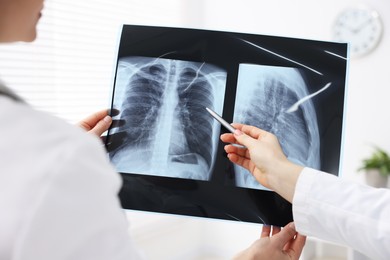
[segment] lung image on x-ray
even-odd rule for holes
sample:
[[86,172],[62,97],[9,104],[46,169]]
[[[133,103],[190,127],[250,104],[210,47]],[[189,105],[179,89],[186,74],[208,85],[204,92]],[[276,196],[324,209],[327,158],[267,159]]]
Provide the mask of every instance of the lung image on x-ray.
[[109,134],[125,133],[122,144],[117,148],[109,153],[109,157],[119,172],[201,180],[209,180],[214,164],[220,129],[217,123],[208,114],[204,107],[209,107],[221,113],[223,106],[226,83],[226,72],[220,68],[206,63],[159,58],[141,57],[121,57],[118,61],[113,100],[113,107],[120,111],[119,119],[124,123],[117,128],[112,128]]
[[[276,135],[285,154],[292,161],[305,166],[320,169],[320,142],[317,118],[312,100],[308,99],[303,102],[295,109],[290,109],[300,100],[309,95],[306,84],[299,70],[295,68],[270,66],[247,64],[239,64],[239,71],[236,98],[233,121],[244,124],[253,125],[270,132]],[[250,172],[239,166],[234,165],[236,186],[248,188],[261,189],[268,190],[257,182]]]

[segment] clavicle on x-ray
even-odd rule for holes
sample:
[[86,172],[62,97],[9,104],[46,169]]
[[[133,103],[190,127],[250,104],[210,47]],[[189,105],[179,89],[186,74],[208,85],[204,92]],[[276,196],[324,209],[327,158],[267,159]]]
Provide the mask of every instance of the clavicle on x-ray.
[[124,57],[119,60],[116,79],[114,103],[120,111],[120,119],[126,123],[111,133],[125,131],[127,136],[121,147],[110,153],[110,158],[120,172],[127,172],[160,176],[202,180],[209,180],[213,167],[219,133],[216,122],[205,113],[205,107],[211,107],[217,111],[222,112],[226,80],[226,72],[210,64],[160,58],[136,57]]

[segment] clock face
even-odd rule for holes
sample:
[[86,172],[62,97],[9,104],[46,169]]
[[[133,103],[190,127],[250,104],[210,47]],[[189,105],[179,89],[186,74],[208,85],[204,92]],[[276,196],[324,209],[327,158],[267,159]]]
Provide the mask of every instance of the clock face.
[[351,8],[342,12],[337,18],[333,27],[333,40],[340,42],[346,42],[350,43],[350,51],[353,56],[361,56],[370,52],[377,46],[381,38],[382,32],[382,24],[378,12],[363,8]]

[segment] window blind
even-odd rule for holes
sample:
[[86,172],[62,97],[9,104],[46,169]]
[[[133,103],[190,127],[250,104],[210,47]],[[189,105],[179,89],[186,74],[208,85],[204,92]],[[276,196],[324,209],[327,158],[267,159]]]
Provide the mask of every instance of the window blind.
[[68,121],[73,123],[96,111],[109,107],[114,74],[120,29],[122,24],[158,25],[165,26],[178,26],[185,18],[185,12],[184,7],[180,0],[169,0],[165,1],[151,0],[138,1],[134,0],[86,0],[80,1],[58,0],[45,1],[45,6],[42,17],[38,25],[38,38],[32,43],[0,44],[0,77],[4,83],[24,98],[35,108],[54,114]]

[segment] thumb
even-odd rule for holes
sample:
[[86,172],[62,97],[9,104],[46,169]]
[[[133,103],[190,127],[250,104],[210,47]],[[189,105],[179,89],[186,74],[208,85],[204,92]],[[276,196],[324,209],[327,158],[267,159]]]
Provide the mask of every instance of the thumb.
[[95,125],[89,132],[96,135],[96,136],[100,137],[110,126],[112,122],[112,118],[110,116],[106,116]]
[[273,239],[274,239],[276,244],[277,248],[283,248],[290,240],[294,238],[294,237],[297,233],[295,229],[295,224],[292,222],[286,226],[277,234],[270,238]]
[[256,140],[250,136],[242,132],[241,130],[237,129],[234,132],[234,136],[238,143],[245,146],[249,149],[251,148]]

